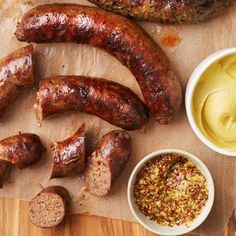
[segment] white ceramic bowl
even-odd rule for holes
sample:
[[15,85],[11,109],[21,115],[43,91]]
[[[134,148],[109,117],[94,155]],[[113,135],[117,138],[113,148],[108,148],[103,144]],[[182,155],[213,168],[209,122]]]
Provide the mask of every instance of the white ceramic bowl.
[[[189,232],[193,230],[201,224],[207,217],[210,212],[213,205],[214,199],[214,185],[212,177],[209,171],[203,162],[199,159],[193,155],[187,152],[176,149],[164,149],[152,153],[147,156],[140,161],[133,170],[130,177],[128,184],[127,192],[128,202],[131,210],[133,214],[139,223],[147,229],[154,233],[162,235],[181,235]],[[176,153],[181,155],[191,160],[199,169],[205,177],[206,177],[209,191],[209,195],[208,200],[201,213],[193,222],[191,222],[189,226],[179,226],[173,227],[165,226],[161,226],[150,220],[146,216],[141,213],[136,204],[134,199],[133,192],[133,188],[136,178],[136,176],[139,171],[145,164],[147,162],[159,155],[167,153]]]
[[233,54],[236,54],[236,49],[235,47],[233,48],[228,48],[217,52],[211,55],[201,62],[196,68],[192,74],[190,78],[186,89],[185,102],[186,110],[188,119],[191,127],[198,138],[207,146],[214,151],[224,155],[231,156],[236,156],[236,151],[230,151],[229,149],[225,149],[217,146],[204,136],[201,131],[195,122],[192,112],[192,101],[195,88],[201,77],[201,76],[208,68],[210,66],[215,62],[223,58]]

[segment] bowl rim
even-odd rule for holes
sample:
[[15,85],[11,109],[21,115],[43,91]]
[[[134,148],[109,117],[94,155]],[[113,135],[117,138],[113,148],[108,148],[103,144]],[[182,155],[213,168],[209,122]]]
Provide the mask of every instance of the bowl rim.
[[185,99],[185,106],[188,120],[191,127],[193,131],[200,141],[206,145],[207,147],[216,152],[224,155],[232,157],[236,157],[236,151],[234,151],[224,148],[217,146],[206,137],[205,136],[197,125],[193,116],[192,111],[192,104],[193,96],[196,86],[200,80],[201,76],[212,64],[221,59],[236,53],[236,47],[231,47],[233,48],[227,48],[216,52],[212,54],[203,60],[195,69],[191,75],[186,88]]
[[[133,215],[136,219],[143,227],[156,234],[163,234],[163,232],[159,231],[158,228],[153,229],[146,224],[136,213],[135,208],[135,203],[132,199],[133,192],[133,187],[136,176],[139,171],[144,165],[144,164],[157,156],[162,155],[160,154],[174,153],[182,155],[187,158],[193,161],[194,164],[199,168],[201,172],[206,178],[208,186],[209,191],[208,200],[206,204],[203,209],[205,209],[205,212],[202,209],[202,212],[195,219],[192,224],[184,230],[182,230],[182,232],[176,234],[173,230],[176,227],[170,227],[172,228],[171,232],[165,233],[166,236],[169,236],[180,235],[188,233],[192,231],[196,228],[203,223],[208,216],[213,206],[215,195],[215,189],[213,180],[212,176],[210,172],[204,163],[197,157],[189,152],[178,149],[174,149],[170,148],[172,149],[161,149],[153,152],[144,157],[142,160],[137,163],[132,172],[129,178],[127,189],[127,196],[129,207]],[[200,216],[201,218],[198,222],[196,221]],[[205,213],[203,216],[203,213]],[[139,212],[142,214],[140,211]]]

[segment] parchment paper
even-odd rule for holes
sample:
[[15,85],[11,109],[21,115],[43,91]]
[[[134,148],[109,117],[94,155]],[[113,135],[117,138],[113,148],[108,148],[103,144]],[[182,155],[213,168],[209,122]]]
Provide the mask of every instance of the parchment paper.
[[[116,182],[109,196],[102,198],[97,198],[83,192],[83,183],[80,177],[67,178],[48,181],[51,170],[51,151],[49,147],[54,140],[62,140],[74,132],[84,121],[90,138],[91,148],[101,136],[115,127],[94,116],[78,113],[63,114],[44,121],[39,128],[33,109],[35,101],[36,89],[25,93],[11,105],[4,117],[0,122],[0,139],[13,135],[19,132],[30,132],[39,134],[48,151],[37,165],[27,169],[21,170],[14,168],[11,173],[10,177],[0,192],[0,196],[4,196],[29,200],[39,192],[41,188],[49,185],[58,184],[67,188],[71,193],[73,200],[73,212],[133,221],[134,220],[128,206],[126,195],[127,184],[130,173],[137,162],[145,156],[153,151],[164,148],[179,148],[193,153],[205,162],[212,174],[215,182],[216,192],[215,204],[210,215],[201,227],[204,235],[221,235],[223,226],[236,204],[236,158],[225,157],[215,153],[203,145],[194,135],[189,125],[183,108],[174,121],[166,126],[161,126],[151,118],[146,127],[146,133],[135,131],[130,132],[133,143],[133,150],[131,158],[123,174]],[[35,74],[36,80],[53,75],[89,75],[117,81],[131,88],[142,98],[140,90],[133,76],[127,68],[123,66],[114,58],[105,52],[85,45],[69,44],[56,44],[34,45],[35,51]],[[174,49],[163,48],[168,55],[175,69],[180,76],[182,84],[184,89],[192,70],[207,56],[217,50],[235,45],[236,41],[236,33],[232,29],[232,25],[236,26],[236,9],[234,6],[229,13],[210,22],[198,25],[191,25],[175,27],[182,37],[181,43]],[[86,1],[65,1],[60,0],[54,1],[39,0],[35,1],[0,0],[0,57],[4,56],[25,44],[17,41],[14,35],[16,23],[24,12],[36,5],[53,2],[72,2],[84,4],[90,4]],[[157,42],[159,42],[161,26],[154,23],[139,23]]]

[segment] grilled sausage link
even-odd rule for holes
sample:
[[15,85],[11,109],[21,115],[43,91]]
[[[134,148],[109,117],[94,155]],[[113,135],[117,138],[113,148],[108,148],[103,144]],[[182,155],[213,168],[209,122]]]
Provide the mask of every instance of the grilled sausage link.
[[80,173],[84,170],[85,148],[85,124],[83,124],[76,132],[75,134],[68,138],[64,140],[59,142],[55,142],[52,146],[53,152],[53,165],[52,169],[51,178],[60,178],[70,176],[74,174]]
[[157,45],[148,35],[145,31],[124,17],[115,14],[109,13],[97,8],[73,4],[52,4],[50,5],[44,5],[34,8],[24,15],[20,23],[17,24],[16,36],[18,40],[23,41],[40,43],[57,42],[73,42],[87,44],[104,49],[114,56],[130,69],[137,81],[140,87],[147,105],[149,109],[160,123],[168,123],[180,108],[182,98],[181,87],[176,75],[172,70],[171,65],[161,49]]
[[131,130],[140,128],[149,120],[149,113],[145,104],[139,99],[137,95],[128,88],[124,86],[114,82],[102,79],[79,76],[59,76],[48,79],[41,80],[39,90],[37,94],[38,105],[35,105],[37,115],[40,120],[55,114],[70,111],[79,111],[95,115],[103,119],[112,124],[128,130]]
[[127,17],[131,17],[140,20],[151,21],[163,23],[194,23],[204,21],[219,14],[232,4],[234,0],[169,0],[154,0],[150,1],[144,0],[140,1],[128,0],[89,0],[89,1],[106,10],[114,12],[123,15]]
[[131,152],[131,139],[126,131],[119,130],[115,130],[108,133],[101,138],[92,154],[88,157],[84,174],[84,178],[86,187],[86,191],[94,195],[99,196],[104,196],[108,194],[111,189],[112,185],[117,177],[121,174],[130,156]]
[[28,88],[33,86],[33,81],[32,58],[33,48],[32,44],[22,48],[16,51],[4,58],[0,59],[0,118],[2,117],[7,107],[10,103],[12,101],[21,93],[24,88]]
[[0,141],[0,159],[1,161],[5,161],[12,164],[17,166],[20,168],[24,168],[29,166],[30,165],[34,164],[40,160],[42,154],[45,150],[45,149],[42,144],[39,137],[37,135],[28,133],[20,133],[20,134],[6,138]]

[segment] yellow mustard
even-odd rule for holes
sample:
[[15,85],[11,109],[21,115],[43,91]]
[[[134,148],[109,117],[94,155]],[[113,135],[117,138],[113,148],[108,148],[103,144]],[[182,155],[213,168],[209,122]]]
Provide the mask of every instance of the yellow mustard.
[[195,121],[198,126],[204,135],[211,141],[216,145],[223,148],[234,151],[236,150],[236,55],[231,55],[220,60],[216,62],[212,65],[204,72],[199,81],[195,89],[193,97],[192,110]]

